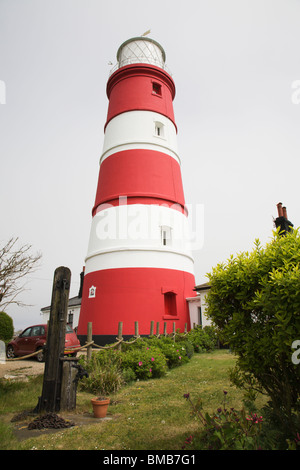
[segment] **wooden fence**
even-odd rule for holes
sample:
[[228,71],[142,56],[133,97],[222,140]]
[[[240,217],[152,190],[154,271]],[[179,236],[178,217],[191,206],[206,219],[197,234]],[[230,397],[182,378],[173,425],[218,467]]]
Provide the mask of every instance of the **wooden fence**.
[[[123,327],[123,322],[118,322],[118,334],[116,338],[116,342],[105,346],[100,346],[94,343],[92,339],[93,334],[92,331],[92,323],[90,322],[88,323],[87,334],[87,340],[85,345],[77,350],[85,348],[87,349],[87,359],[91,359],[92,349],[95,347],[103,350],[107,349],[116,348],[120,351],[122,347],[122,343],[127,344],[133,344],[137,339],[142,338],[139,334],[139,326],[138,321],[134,321],[134,326],[135,332],[131,341],[125,341],[122,335]],[[174,321],[173,324],[172,333],[167,334],[167,322],[164,322],[163,334],[162,335],[159,333],[160,329],[160,322],[156,322],[156,333],[154,333],[154,326],[155,322],[151,320],[150,325],[150,329],[149,336],[157,336],[155,337],[165,336],[163,337],[171,336],[175,343],[176,340],[176,336],[183,335],[187,335],[187,324],[185,324],[185,328],[184,333],[180,333],[176,332],[176,324]]]
[[[116,338],[116,342],[103,346],[97,345],[92,339],[93,334],[92,329],[92,322],[89,322],[87,326],[87,339],[86,344],[77,348],[67,349],[64,352],[66,355],[86,349],[87,351],[87,358],[90,359],[91,357],[93,347],[94,348],[102,349],[102,350],[114,348],[121,350],[122,346],[122,343],[127,344],[133,344],[138,338],[142,338],[139,334],[139,325],[138,321],[134,321],[134,333],[132,341],[125,341],[122,335],[123,329],[123,322],[118,322],[118,333]],[[150,324],[149,336],[164,337],[170,336],[176,342],[176,336],[181,336],[187,334],[187,324],[185,324],[185,328],[184,333],[178,333],[176,330],[176,324],[177,323],[173,322],[172,332],[167,335],[167,322],[164,321],[163,334],[159,334],[160,328],[160,322],[156,322],[156,329],[154,329],[155,325],[155,321],[151,321]],[[14,361],[23,360],[32,357],[36,356],[40,351],[35,352],[27,355],[14,358],[6,359],[6,361]]]

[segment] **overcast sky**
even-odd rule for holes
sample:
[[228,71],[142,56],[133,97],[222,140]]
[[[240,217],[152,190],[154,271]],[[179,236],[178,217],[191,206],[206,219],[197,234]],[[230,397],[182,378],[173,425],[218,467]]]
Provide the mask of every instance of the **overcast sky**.
[[[28,278],[28,290],[19,298],[32,306],[21,308],[12,306],[6,310],[13,318],[16,330],[41,320],[40,309],[51,303],[52,281],[55,268],[64,264],[72,270],[71,296],[78,295],[79,277],[86,255],[91,223],[91,211],[95,197],[108,101],[105,88],[112,62],[116,64],[116,52],[121,43],[150,29],[150,36],[165,48],[167,63],[176,85],[174,105],[186,203],[193,207],[204,206],[204,243],[202,248],[194,251],[196,284],[202,283],[213,266],[240,251],[251,250],[256,237],[264,244],[271,238],[279,200],[287,206],[288,216],[297,228],[300,224],[299,180],[300,176],[299,146],[300,100],[296,90],[300,87],[300,0],[164,0],[147,2],[142,0],[0,0],[0,91],[1,225],[0,240],[3,245],[11,236],[19,237],[21,244],[32,244],[32,252],[42,252],[41,268]],[[3,97],[3,83],[7,91]]]

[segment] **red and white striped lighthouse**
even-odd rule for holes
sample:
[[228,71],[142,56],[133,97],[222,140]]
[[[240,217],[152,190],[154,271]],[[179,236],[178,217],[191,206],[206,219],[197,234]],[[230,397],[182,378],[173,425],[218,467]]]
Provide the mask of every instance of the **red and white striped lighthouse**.
[[175,87],[173,79],[166,70],[164,49],[157,42],[147,37],[137,37],[125,41],[118,50],[116,70],[110,75],[107,85],[107,94],[109,102],[95,203],[92,212],[92,223],[88,251],[85,262],[85,272],[78,335],[81,340],[86,339],[88,322],[92,322],[93,338],[99,345],[115,340],[118,329],[118,322],[123,321],[123,334],[125,338],[134,334],[134,322],[138,321],[140,335],[149,334],[151,321],[160,322],[162,334],[164,321],[167,323],[167,333],[172,332],[173,322],[182,332],[186,324],[190,327],[189,312],[187,298],[195,295],[194,263],[189,247],[189,229],[181,175],[180,160],[177,147],[177,130],[173,109]]

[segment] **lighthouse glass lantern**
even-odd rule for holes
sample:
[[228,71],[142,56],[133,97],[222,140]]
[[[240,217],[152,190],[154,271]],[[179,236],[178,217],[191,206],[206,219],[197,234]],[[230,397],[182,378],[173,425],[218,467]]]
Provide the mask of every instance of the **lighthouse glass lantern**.
[[134,324],[138,322],[140,335],[149,335],[151,321],[159,323],[162,334],[165,324],[169,334],[174,326],[181,331],[190,327],[189,310],[186,299],[195,296],[194,264],[189,245],[189,228],[181,175],[181,163],[177,146],[177,129],[173,108],[175,93],[175,84],[165,65],[166,54],[160,44],[146,36],[126,40],[117,50],[117,65],[108,79],[107,86],[108,108],[95,202],[92,211],[92,219],[89,243],[86,257],[81,309],[77,335],[82,341],[86,340],[88,322],[92,323],[93,339],[98,345],[115,341],[119,322],[123,322],[123,338],[131,337],[134,333]]

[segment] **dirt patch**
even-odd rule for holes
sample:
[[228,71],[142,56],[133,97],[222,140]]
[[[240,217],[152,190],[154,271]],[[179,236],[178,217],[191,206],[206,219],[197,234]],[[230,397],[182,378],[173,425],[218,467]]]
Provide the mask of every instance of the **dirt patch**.
[[45,364],[37,362],[36,359],[26,359],[28,360],[9,361],[5,361],[5,364],[0,364],[0,378],[5,378],[18,379],[25,378],[29,376],[39,375],[44,373]]
[[[63,431],[67,428],[74,428],[86,425],[96,424],[103,421],[111,420],[116,417],[107,416],[104,418],[95,418],[92,413],[74,414],[76,413],[70,414],[57,415],[53,413],[47,413],[52,416],[43,415],[38,416],[29,411],[25,411],[15,416],[11,420],[14,425],[14,434],[19,441],[45,434],[50,434]],[[37,423],[36,427],[33,423]],[[50,427],[53,425],[58,427]],[[47,427],[47,424],[51,426]]]

